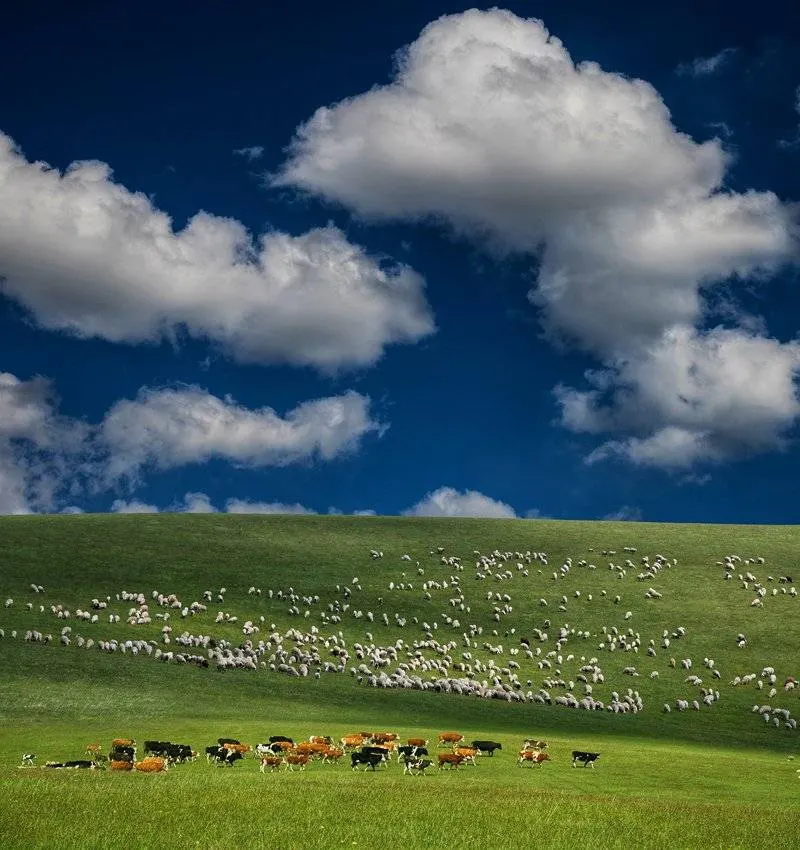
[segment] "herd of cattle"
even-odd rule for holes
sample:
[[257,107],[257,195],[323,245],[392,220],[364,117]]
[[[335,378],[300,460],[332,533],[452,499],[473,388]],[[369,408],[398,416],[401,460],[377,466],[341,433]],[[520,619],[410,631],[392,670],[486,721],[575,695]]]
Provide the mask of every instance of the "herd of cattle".
[[[474,740],[467,745],[461,732],[444,732],[439,734],[433,755],[428,750],[428,740],[423,738],[408,738],[406,744],[401,744],[398,734],[391,732],[359,732],[344,736],[337,742],[330,736],[313,735],[306,741],[296,741],[286,736],[277,735],[253,747],[234,738],[219,738],[215,744],[205,748],[206,760],[220,766],[232,766],[249,755],[258,760],[260,771],[303,770],[314,760],[327,764],[341,763],[348,755],[351,769],[375,770],[390,763],[394,757],[407,775],[422,775],[436,763],[439,769],[457,769],[462,766],[476,766],[476,758],[486,755],[493,757],[496,750],[502,750],[502,744],[491,740]],[[95,743],[87,745],[84,759],[61,762],[47,761],[44,768],[103,769],[107,767],[117,771],[164,772],[174,765],[195,761],[199,754],[188,745],[152,740],[143,742],[143,759],[137,761],[137,746],[135,740],[116,738],[107,754],[103,754],[101,745]],[[516,759],[517,766],[541,766],[551,759],[546,741],[531,738],[524,741]],[[573,750],[572,767],[580,763],[593,767],[600,753]],[[34,767],[35,754],[25,753],[20,767]]]

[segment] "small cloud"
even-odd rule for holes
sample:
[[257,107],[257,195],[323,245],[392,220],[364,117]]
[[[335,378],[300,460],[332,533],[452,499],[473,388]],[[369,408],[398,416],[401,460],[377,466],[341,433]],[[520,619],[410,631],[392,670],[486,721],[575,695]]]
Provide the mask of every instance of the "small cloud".
[[205,493],[197,492],[185,493],[183,505],[179,510],[183,512],[192,513],[214,513],[216,510],[210,501],[210,499]]
[[77,506],[72,505],[64,508],[59,513],[66,514],[71,514],[71,515],[84,513],[83,509]]
[[677,75],[697,77],[713,75],[722,69],[737,51],[737,48],[729,47],[722,50],[713,56],[704,58],[697,58],[689,62],[680,64],[676,69]]
[[682,477],[678,483],[682,485],[685,484],[693,484],[698,486],[702,486],[708,483],[712,480],[712,475],[707,473],[705,474],[689,474]]
[[376,516],[376,511],[372,509],[365,509],[363,510],[357,510],[353,512],[352,516]]
[[159,513],[159,508],[155,505],[144,503],[138,500],[132,500],[128,501],[120,499],[116,499],[111,506],[111,511],[117,513]]
[[612,521],[642,521],[642,513],[641,508],[624,505],[617,510],[602,517],[603,520]]
[[233,150],[233,153],[238,156],[242,156],[251,162],[260,158],[263,154],[264,150],[264,146],[253,146],[251,147],[245,147]]
[[512,507],[476,491],[468,491],[460,492],[451,487],[441,487],[435,491],[428,493],[423,499],[407,510],[403,511],[403,515],[426,517],[470,517],[493,518],[516,518],[516,513]]

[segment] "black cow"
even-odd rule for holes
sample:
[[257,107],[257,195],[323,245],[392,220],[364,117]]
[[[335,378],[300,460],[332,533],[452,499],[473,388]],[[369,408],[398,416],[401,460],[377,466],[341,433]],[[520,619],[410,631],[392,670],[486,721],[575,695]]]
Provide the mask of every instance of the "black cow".
[[71,760],[63,763],[63,768],[86,769],[98,769],[99,766],[94,762],[90,760]]
[[351,753],[351,763],[353,771],[357,769],[358,764],[364,764],[366,769],[371,767],[373,771],[384,761],[384,757],[377,753],[365,752],[355,752]]
[[486,752],[491,756],[493,756],[494,751],[503,749],[501,743],[491,741],[479,740],[472,741],[471,746],[476,749],[482,752]]
[[212,757],[218,765],[222,765],[233,766],[236,761],[243,759],[242,753],[234,750],[229,750],[221,745],[214,756]]
[[596,760],[600,757],[600,753],[593,753],[581,751],[572,751],[572,766],[575,767],[577,762],[582,762],[585,767],[590,765],[593,767]]
[[287,742],[294,746],[294,742],[291,738],[284,736],[276,735],[278,736],[272,736],[268,739],[270,744],[273,744],[279,742]]
[[419,757],[429,755],[427,748],[419,746],[407,745],[398,747],[397,751],[399,760],[408,763],[408,762],[418,760]]
[[168,744],[166,748],[162,751],[162,756],[175,763],[181,763],[192,760],[193,752],[189,745],[177,744]]
[[360,752],[363,754],[376,755],[380,757],[382,761],[388,761],[390,757],[390,750],[386,747],[375,745],[366,745],[361,748]]

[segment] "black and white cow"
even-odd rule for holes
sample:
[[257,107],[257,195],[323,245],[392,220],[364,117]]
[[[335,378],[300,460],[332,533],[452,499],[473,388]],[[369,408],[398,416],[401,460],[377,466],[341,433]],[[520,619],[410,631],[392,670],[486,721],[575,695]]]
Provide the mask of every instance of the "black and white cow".
[[577,762],[582,762],[585,767],[590,765],[593,767],[596,760],[600,757],[600,753],[594,753],[582,751],[572,751],[572,766],[575,767]]
[[351,755],[351,761],[352,769],[356,770],[359,764],[364,764],[366,769],[370,768],[374,771],[384,761],[384,757],[378,753],[364,752],[353,752]]
[[399,761],[407,763],[418,760],[421,756],[425,756],[429,755],[427,748],[419,746],[409,745],[399,746],[397,750]]
[[424,775],[425,771],[432,765],[432,761],[428,759],[417,759],[413,760],[407,760],[404,767],[404,774],[419,775]]

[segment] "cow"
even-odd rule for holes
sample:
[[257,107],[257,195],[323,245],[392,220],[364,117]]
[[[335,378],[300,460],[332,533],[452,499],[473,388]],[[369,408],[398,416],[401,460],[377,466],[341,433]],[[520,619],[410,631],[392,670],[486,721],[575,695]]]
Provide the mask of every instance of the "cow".
[[135,746],[125,745],[114,745],[109,754],[109,760],[114,761],[123,761],[132,762],[135,760],[136,750]]
[[543,750],[547,749],[548,745],[546,741],[534,739],[525,739],[523,746],[523,749]]
[[91,758],[96,757],[100,752],[102,748],[100,743],[93,743],[86,746],[85,754]]
[[593,767],[596,760],[600,757],[600,753],[594,753],[582,751],[572,751],[572,766],[575,767],[577,762],[582,762],[585,768],[590,765]]
[[136,743],[134,739],[129,739],[115,738],[112,742],[112,748],[119,747],[135,747]]
[[278,770],[283,762],[283,760],[280,756],[272,755],[261,757],[260,762],[260,770],[263,774],[268,766],[271,771]]
[[481,752],[485,752],[492,756],[495,750],[501,750],[502,746],[500,743],[491,741],[476,740],[471,742],[471,746],[475,749]]
[[361,747],[366,739],[362,735],[348,735],[342,738],[340,742],[343,747],[347,750]]
[[428,740],[419,738],[408,738],[407,741],[407,745],[411,746],[424,747],[428,747]]
[[399,760],[406,763],[417,760],[419,757],[429,755],[427,748],[423,746],[409,745],[401,746],[397,750]]
[[275,735],[277,736],[272,736],[268,739],[269,743],[273,744],[277,742],[287,742],[293,746],[295,742],[290,738],[285,736]]
[[428,759],[419,759],[411,761],[406,761],[404,768],[404,774],[417,775],[424,775],[426,769],[432,765],[432,761]]
[[133,760],[120,760],[110,759],[110,768],[113,770],[123,770],[128,771],[133,769]]
[[293,771],[295,766],[298,766],[303,771],[311,760],[311,756],[307,754],[290,753],[285,757],[285,761],[288,770]]
[[206,754],[208,759],[214,761],[218,766],[221,765],[233,766],[236,761],[243,759],[243,755],[240,751],[228,748],[224,746],[218,746],[216,747],[210,747],[206,748]]
[[518,766],[521,766],[526,763],[532,765],[542,766],[544,762],[552,760],[550,756],[547,752],[528,749],[524,749],[519,752]]
[[71,760],[63,763],[63,768],[82,769],[103,769],[92,760],[81,760]]
[[309,739],[309,743],[314,744],[323,744],[328,746],[332,746],[334,740],[329,736],[311,736]]
[[469,747],[465,747],[455,747],[453,752],[457,755],[462,756],[464,765],[471,764],[472,766],[476,766],[475,758],[480,753],[477,749]]
[[455,732],[445,732],[438,735],[438,747],[457,744],[463,741],[464,737],[462,734]]
[[22,760],[21,767],[33,767],[34,765],[33,763],[36,757],[36,755],[32,753],[24,753],[22,756]]
[[359,764],[365,764],[365,770],[371,767],[374,772],[376,767],[381,764],[384,760],[382,756],[376,753],[364,752],[353,752],[351,755],[351,762],[352,770],[356,770]]
[[391,753],[389,749],[383,746],[370,745],[366,745],[361,748],[360,752],[363,754],[370,754],[379,756],[383,762],[388,762],[391,756]]
[[168,768],[168,760],[160,757],[147,757],[141,761],[135,762],[134,767],[136,771],[149,773],[156,772],[165,772]]
[[396,741],[398,737],[396,733],[384,732],[376,732],[371,737],[371,744],[380,745]]
[[449,765],[451,769],[456,769],[464,762],[464,756],[454,753],[442,753],[438,755],[438,766],[440,770],[444,768],[445,765]]
[[329,747],[322,753],[322,759],[323,763],[336,763],[344,756],[344,752],[343,748]]

